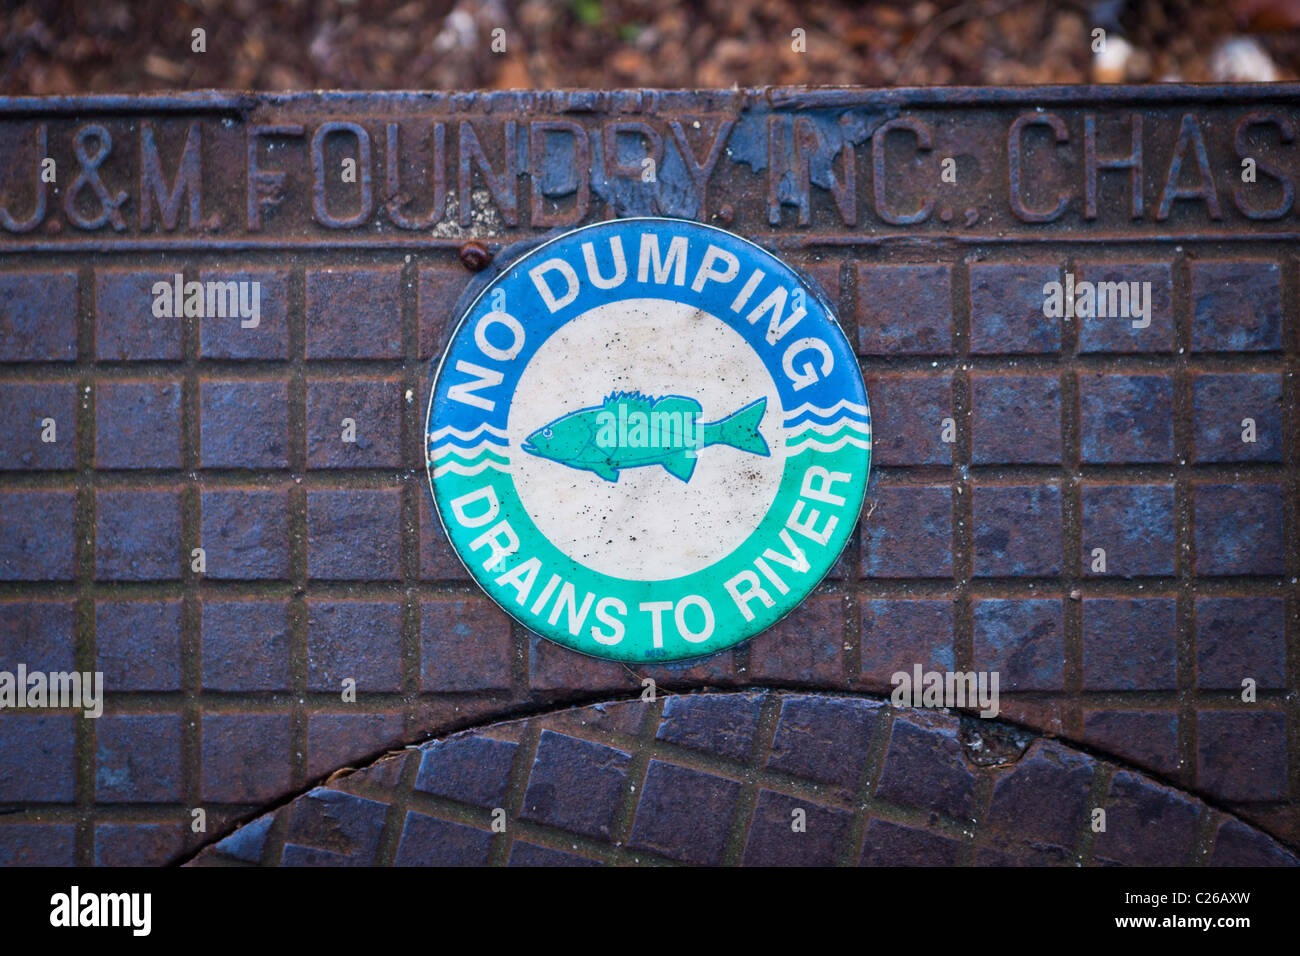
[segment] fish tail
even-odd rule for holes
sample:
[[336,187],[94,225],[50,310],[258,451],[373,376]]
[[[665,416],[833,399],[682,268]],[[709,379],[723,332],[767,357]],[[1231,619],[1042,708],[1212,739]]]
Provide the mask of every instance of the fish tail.
[[766,409],[766,396],[745,406],[731,415],[718,421],[705,426],[703,445],[722,444],[757,455],[767,457],[770,453],[768,444],[758,430]]

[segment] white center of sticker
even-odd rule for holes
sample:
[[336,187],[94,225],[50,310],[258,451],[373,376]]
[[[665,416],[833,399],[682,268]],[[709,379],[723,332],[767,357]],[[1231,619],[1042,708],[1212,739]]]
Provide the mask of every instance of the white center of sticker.
[[511,458],[512,475],[519,497],[541,532],[570,558],[590,569],[622,578],[667,580],[705,569],[731,553],[752,534],[774,503],[787,458],[779,424],[785,415],[777,388],[757,353],[737,333],[715,317],[686,304],[663,299],[632,299],[606,303],[579,316],[550,336],[521,375],[507,425],[511,448],[518,448],[536,429],[569,413],[597,403],[614,391],[636,391],[656,397],[682,394],[683,383],[691,383],[689,396],[702,404],[701,420],[719,421],[761,397],[767,398],[767,412],[759,429],[772,453],[766,458],[723,445],[710,446],[699,455],[692,479],[686,483],[659,466],[623,470],[618,481],[592,481],[590,475],[536,455],[518,454]]

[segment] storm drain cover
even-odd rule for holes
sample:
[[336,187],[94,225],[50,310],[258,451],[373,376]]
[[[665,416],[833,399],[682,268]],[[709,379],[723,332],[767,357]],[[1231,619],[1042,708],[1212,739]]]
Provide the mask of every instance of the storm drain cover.
[[[1297,639],[1300,634],[1300,417],[1296,202],[1299,86],[530,92],[0,98],[0,674],[102,674],[102,699],[81,707],[0,706],[0,862],[141,864],[181,859],[269,805],[422,736],[642,692],[771,686],[937,706],[917,689],[996,677],[998,717],[1131,765],[1300,847]],[[1031,802],[1004,791],[978,828],[1022,817],[1030,840],[1087,857],[1075,827],[1106,779],[1057,766]],[[851,721],[815,731],[827,750],[791,772],[826,773],[876,787],[859,769],[889,752]],[[1110,820],[1108,836],[1138,847],[1153,832],[1179,860],[1209,859],[1208,827],[1186,813],[1149,827]],[[911,769],[909,737],[897,732],[899,779],[951,793],[942,777]],[[524,747],[511,780],[525,779],[535,757]],[[567,756],[553,777],[572,785]]]
[[765,629],[799,604],[834,564],[854,528],[869,475],[871,423],[867,397],[855,357],[824,296],[776,256],[722,229],[676,219],[637,218],[583,227],[540,245],[515,260],[473,301],[452,337],[432,388],[427,431],[429,472],[440,518],[454,548],[485,592],[526,627],[569,647],[596,656],[632,661],[673,660],[713,653]]

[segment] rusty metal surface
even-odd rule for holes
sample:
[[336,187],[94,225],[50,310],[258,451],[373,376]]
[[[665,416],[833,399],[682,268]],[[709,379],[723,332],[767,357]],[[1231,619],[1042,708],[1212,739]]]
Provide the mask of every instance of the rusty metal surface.
[[[158,862],[177,858],[344,764],[493,717],[636,691],[647,674],[669,689],[762,685],[881,693],[895,665],[1004,668],[1003,717],[1116,756],[1300,846],[1300,654],[1296,215],[1300,87],[1103,88],[114,96],[0,99],[0,408],[14,429],[0,446],[0,651],[111,672],[104,720],[0,714],[0,803],[0,836],[40,827],[55,862]],[[422,468],[420,408],[461,292],[510,245],[611,216],[677,216],[721,226],[777,251],[822,283],[858,351],[873,406],[878,458],[862,525],[837,569],[790,622],[705,662],[636,671],[568,657],[494,615],[435,535]],[[265,335],[243,340],[207,318],[152,319],[148,283],[174,276],[261,276]],[[1152,321],[1144,336],[1078,318],[1044,320],[1042,287],[1071,275],[1154,282]],[[373,635],[350,646],[374,689],[342,704],[314,624],[326,603],[358,612],[328,633]],[[325,442],[345,391],[383,426],[360,457],[339,456]],[[189,551],[224,534],[245,570],[193,572]],[[1262,439],[1248,448],[1229,442],[1243,414],[1233,397],[1253,396]],[[129,627],[113,615],[124,602],[173,624]],[[1090,570],[1097,527],[1112,535],[1110,572]],[[60,442],[41,445],[28,419],[59,418]],[[1165,643],[1127,647],[1116,635],[1154,633]],[[444,638],[446,621],[466,622],[472,643]],[[209,809],[208,833],[190,832],[190,808]],[[1240,678],[1257,680],[1258,701],[1240,701]],[[283,532],[275,547],[248,531],[269,525]],[[165,653],[140,635],[175,632]]]
[[[1064,746],[1008,727],[889,707],[869,699],[795,693],[740,692],[673,698],[653,704],[641,700],[612,702],[483,727],[392,755],[308,792],[204,850],[186,865],[356,866],[693,865],[789,866],[1125,865],[1296,866],[1296,858],[1267,837],[1233,820],[1216,821],[1212,856],[1202,821],[1216,816],[1187,795]],[[1112,824],[1096,835],[1085,821],[1095,803],[1104,805]],[[976,795],[983,788],[995,794],[981,820]],[[813,825],[802,833],[789,822],[802,809]],[[511,813],[508,825],[492,827],[492,813]],[[773,734],[759,731],[765,717],[777,726]],[[1085,800],[1091,780],[1100,799]]]
[[[13,251],[77,248],[123,250],[293,248],[351,244],[362,230],[368,247],[452,247],[468,237],[501,238],[617,215],[667,215],[713,221],[742,233],[796,230],[780,244],[876,244],[889,240],[946,239],[974,245],[1031,239],[1094,243],[1126,240],[1284,240],[1293,237],[1289,181],[1295,88],[1176,86],[1097,88],[675,92],[651,91],[458,94],[200,94],[5,99],[4,237]],[[37,159],[48,155],[73,176],[46,191],[37,177]],[[1246,155],[1259,161],[1259,189],[1245,189],[1238,174]],[[361,160],[354,185],[329,174],[346,155]],[[942,182],[942,160],[956,159],[956,183]],[[644,182],[646,157],[656,161],[655,182]],[[189,186],[177,207],[172,190]]]

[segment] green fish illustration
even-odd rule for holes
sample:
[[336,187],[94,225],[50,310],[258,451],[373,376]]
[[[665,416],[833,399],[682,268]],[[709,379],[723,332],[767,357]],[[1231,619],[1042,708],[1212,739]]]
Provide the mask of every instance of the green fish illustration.
[[608,396],[601,405],[586,407],[560,417],[531,433],[521,446],[525,452],[580,470],[591,471],[606,481],[617,482],[621,469],[658,465],[685,483],[691,479],[699,452],[711,445],[725,445],[766,458],[770,453],[767,443],[758,430],[766,409],[766,396],[715,422],[702,423],[702,404],[693,398],[671,395],[655,398],[636,392],[617,392]]

